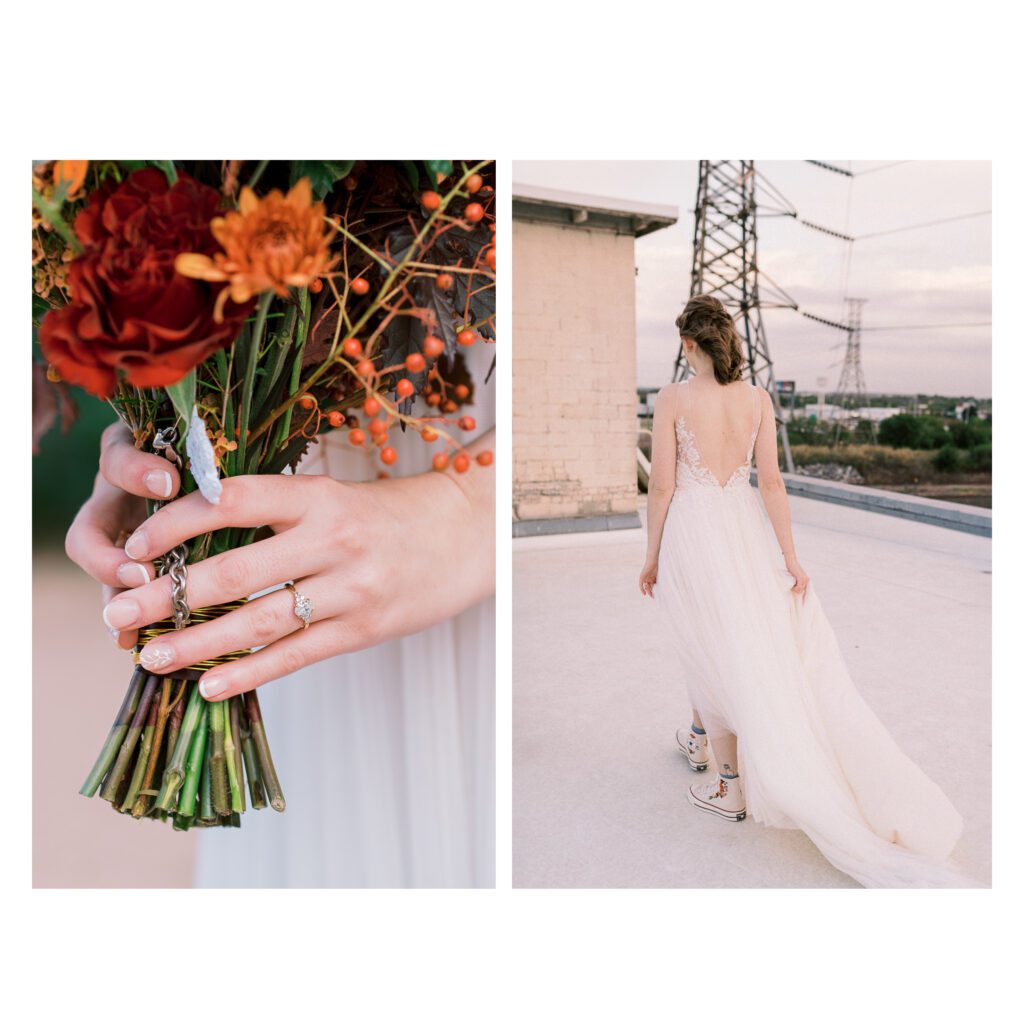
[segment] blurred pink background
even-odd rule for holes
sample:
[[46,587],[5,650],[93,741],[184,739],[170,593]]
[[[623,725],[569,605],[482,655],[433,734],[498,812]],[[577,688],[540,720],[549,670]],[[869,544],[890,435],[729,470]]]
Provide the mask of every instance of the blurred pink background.
[[172,831],[171,826],[118,815],[98,796],[88,800],[77,793],[105,739],[124,694],[132,669],[130,655],[114,648],[101,619],[101,587],[75,567],[55,545],[34,551],[33,619],[33,885],[40,888],[190,887],[196,836]]

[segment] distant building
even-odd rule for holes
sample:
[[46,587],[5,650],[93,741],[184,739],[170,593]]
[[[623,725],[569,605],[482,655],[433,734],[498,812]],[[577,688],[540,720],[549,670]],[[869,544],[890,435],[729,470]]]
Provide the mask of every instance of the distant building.
[[805,406],[791,415],[784,409],[784,418],[788,420],[800,416],[813,417],[820,421],[835,421],[850,418],[856,418],[877,423],[894,415],[901,414],[907,411],[905,407],[861,407],[855,410],[831,404],[813,403]]
[[635,290],[635,238],[676,223],[677,209],[513,184],[513,395],[513,533],[518,534],[637,526],[637,416]]
[[977,418],[979,414],[979,410],[978,403],[971,398],[955,406],[954,415],[958,420],[967,421],[973,418]]

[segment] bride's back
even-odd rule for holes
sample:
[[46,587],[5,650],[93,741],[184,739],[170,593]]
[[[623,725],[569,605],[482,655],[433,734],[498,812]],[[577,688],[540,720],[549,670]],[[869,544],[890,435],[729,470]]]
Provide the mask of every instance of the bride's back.
[[745,380],[720,385],[711,375],[697,374],[675,386],[675,420],[689,436],[701,464],[724,486],[737,470],[748,462],[753,437],[758,425],[760,406],[757,389]]

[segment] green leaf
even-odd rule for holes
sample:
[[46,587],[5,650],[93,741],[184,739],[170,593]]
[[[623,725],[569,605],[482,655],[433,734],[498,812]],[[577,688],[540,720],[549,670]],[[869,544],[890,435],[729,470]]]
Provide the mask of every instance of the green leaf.
[[292,161],[290,177],[290,184],[294,185],[301,177],[308,177],[311,183],[314,199],[318,201],[323,199],[331,190],[336,182],[347,176],[354,165],[354,159],[345,161]]
[[419,186],[420,177],[418,169],[413,161],[405,160],[400,162],[405,171],[413,190],[417,190]]
[[120,160],[116,162],[128,173],[148,167],[154,167],[163,171],[170,185],[174,185],[177,180],[177,172],[173,160]]
[[33,293],[32,298],[32,320],[34,325],[41,323],[42,319],[52,308],[49,303],[37,294]]
[[153,160],[152,164],[164,172],[169,184],[173,186],[177,181],[177,172],[173,160]]
[[[423,162],[429,173],[432,186],[451,175],[453,168],[453,162],[450,160],[425,160]],[[437,175],[441,176],[440,180]]]
[[186,376],[176,383],[166,386],[165,390],[170,398],[176,412],[184,427],[179,433],[182,441],[186,435],[196,397],[196,373],[194,368]]

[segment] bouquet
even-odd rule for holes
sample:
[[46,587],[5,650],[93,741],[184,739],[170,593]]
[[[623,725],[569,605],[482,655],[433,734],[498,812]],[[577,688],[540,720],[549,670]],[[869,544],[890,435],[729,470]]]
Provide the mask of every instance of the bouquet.
[[[492,161],[431,161],[53,161],[33,167],[33,278],[41,373],[58,394],[49,404],[66,409],[69,384],[109,401],[140,447],[160,453],[181,468],[182,494],[198,490],[209,502],[219,501],[222,477],[293,470],[321,433],[338,429],[386,475],[400,457],[388,438],[395,430],[416,432],[435,449],[433,468],[466,473],[472,465],[457,433],[476,426],[460,409],[472,401],[474,385],[460,349],[495,340],[494,170]],[[100,796],[123,814],[172,822],[174,827],[238,826],[246,806],[286,808],[255,691],[217,703],[205,701],[196,682],[206,668],[251,653],[247,649],[164,676],[138,664],[140,646],[164,632],[225,614],[242,603],[189,610],[184,585],[188,564],[253,542],[259,531],[232,527],[194,538],[157,561],[158,573],[171,576],[175,614],[140,631],[128,692],[80,793]],[[493,453],[480,452],[475,462],[490,466]]]

